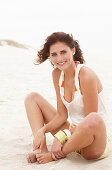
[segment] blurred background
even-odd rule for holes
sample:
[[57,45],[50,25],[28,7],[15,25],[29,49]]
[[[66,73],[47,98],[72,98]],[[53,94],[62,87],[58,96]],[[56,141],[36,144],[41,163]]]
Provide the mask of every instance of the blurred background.
[[[89,66],[95,71],[100,78],[104,88],[104,91],[107,107],[109,111],[107,117],[109,121],[108,124],[112,135],[112,49],[111,45],[112,35],[112,0],[54,0],[0,0],[0,142],[0,169],[7,170],[17,169],[22,167],[29,166],[28,170],[40,170],[40,165],[27,165],[26,156],[27,152],[32,151],[32,133],[27,118],[24,105],[24,100],[26,95],[34,91],[39,93],[47,99],[50,103],[56,107],[56,100],[55,93],[52,81],[52,69],[50,62],[47,61],[38,66],[33,64],[37,54],[37,50],[39,50],[44,43],[46,37],[54,32],[61,31],[68,33],[73,33],[74,39],[78,40],[88,67]],[[98,170],[104,167],[111,169],[111,157],[110,157],[103,162],[101,168],[101,161],[93,164],[88,164],[90,169],[95,169],[96,165]],[[74,169],[79,169],[77,166],[79,164],[73,162]],[[66,168],[66,164],[61,163],[65,170]],[[50,139],[48,135],[49,143],[50,146]],[[43,165],[41,170],[44,170]],[[60,162],[58,166],[58,169],[60,166]],[[73,169],[72,167],[68,169]]]
[[[89,66],[99,75],[107,94],[111,97],[112,89],[112,50],[111,46],[112,34],[112,0],[83,0],[55,0],[57,1],[50,0],[44,1],[46,0],[0,0],[0,58],[1,86],[0,90],[2,95],[0,97],[2,102],[4,96],[10,97],[13,96],[16,100],[20,93],[23,97],[19,100],[24,101],[24,96],[31,90],[37,91],[37,90],[47,96],[50,94],[53,94],[50,87],[48,86],[52,86],[52,75],[51,77],[52,68],[48,61],[37,67],[33,65],[34,60],[37,54],[37,50],[39,50],[44,43],[46,37],[54,32],[61,31],[68,33],[73,33],[74,39],[78,40],[88,67]],[[43,84],[47,78],[48,87],[46,91]],[[21,88],[24,91],[20,91],[20,86]],[[20,48],[11,48],[12,47],[18,47]],[[7,45],[11,45],[10,48]]]
[[44,1],[46,0],[0,0],[0,39],[9,39],[14,40],[20,43],[30,45],[37,50],[43,44],[46,37],[53,32],[58,31],[62,31],[73,34],[74,38],[78,40],[86,58],[87,56],[91,57],[96,56],[96,55],[102,59],[102,57],[107,58],[107,59],[112,56],[111,48],[112,30],[112,0],[87,0],[81,1],[83,0],[55,0],[57,1],[50,0]]
[[[55,96],[53,89],[51,71],[52,73],[52,67],[48,61],[38,66],[34,66],[33,62],[37,55],[37,51],[41,48],[45,41],[46,37],[54,32],[61,31],[68,33],[73,33],[74,39],[78,40],[88,67],[89,66],[95,71],[100,78],[103,84],[106,91],[106,96],[110,98],[110,99],[107,98],[111,106],[112,82],[112,52],[111,48],[112,32],[112,0],[83,0],[55,0],[57,1],[49,0],[0,0],[0,74],[1,72],[0,79],[1,80],[0,87],[0,101],[10,101],[13,105],[18,98],[23,103],[25,95],[31,91],[37,91],[47,97],[51,94],[50,102],[53,95]],[[46,83],[47,90],[45,90],[44,83]]]

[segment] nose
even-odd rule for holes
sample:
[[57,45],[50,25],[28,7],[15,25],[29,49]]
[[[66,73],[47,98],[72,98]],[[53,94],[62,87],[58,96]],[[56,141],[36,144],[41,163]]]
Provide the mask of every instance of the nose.
[[57,56],[57,60],[58,62],[62,61],[62,57],[61,54],[58,54]]

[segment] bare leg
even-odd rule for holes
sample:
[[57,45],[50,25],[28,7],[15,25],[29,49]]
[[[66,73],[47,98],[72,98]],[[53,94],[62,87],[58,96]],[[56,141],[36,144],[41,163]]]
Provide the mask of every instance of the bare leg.
[[90,113],[76,128],[74,133],[73,133],[71,137],[65,144],[62,150],[65,155],[69,154],[69,153],[74,151],[81,150],[81,154],[84,158],[89,159],[96,159],[101,156],[105,149],[106,145],[106,130],[105,125],[102,119],[98,114],[99,113]]
[[[43,125],[49,122],[53,119],[56,114],[56,109],[45,100],[42,96],[37,93],[32,93],[28,95],[25,100],[25,106],[27,115],[32,131],[34,137],[34,139],[36,135],[38,130],[42,127],[43,127]],[[27,157],[29,163],[30,162],[35,162],[36,160],[36,153],[40,152],[40,150],[36,150],[35,152],[29,153],[28,158]],[[64,124],[59,128],[54,131],[50,132],[53,134],[54,134],[61,129],[64,129],[69,127],[69,123],[68,122]],[[48,151],[46,144],[46,140],[45,139],[44,149],[43,147],[42,153],[47,153]]]
[[[65,155],[69,154],[69,153],[74,151],[81,150],[81,155],[86,159],[96,159],[101,156],[105,149],[106,145],[106,130],[105,125],[102,119],[98,114],[99,113],[91,113],[87,116],[86,116],[84,120],[76,127],[71,130],[72,131],[72,135],[69,140],[65,143],[62,149],[62,150]],[[52,161],[52,157],[50,160],[51,152],[47,153],[49,154],[36,154],[37,158],[37,159],[39,162],[40,163],[45,163],[51,161]],[[73,131],[74,129],[74,133]],[[49,160],[48,158],[49,156]]]

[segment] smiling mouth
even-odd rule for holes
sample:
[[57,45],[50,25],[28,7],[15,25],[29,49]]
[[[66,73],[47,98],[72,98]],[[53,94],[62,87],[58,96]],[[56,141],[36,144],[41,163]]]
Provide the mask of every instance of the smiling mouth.
[[63,62],[56,63],[59,65],[62,66],[67,62],[65,61]]

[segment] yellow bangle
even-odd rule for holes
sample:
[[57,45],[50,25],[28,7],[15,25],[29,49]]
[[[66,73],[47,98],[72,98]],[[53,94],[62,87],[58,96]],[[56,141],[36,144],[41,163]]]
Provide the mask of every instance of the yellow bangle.
[[68,139],[68,138],[64,132],[62,131],[58,131],[60,132],[57,132],[54,136],[59,140],[61,144],[65,143]]

